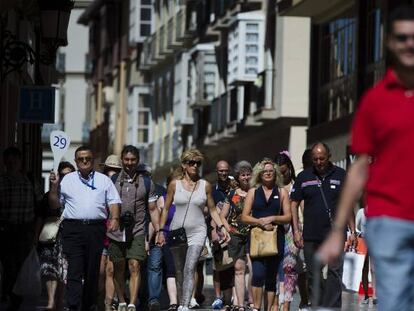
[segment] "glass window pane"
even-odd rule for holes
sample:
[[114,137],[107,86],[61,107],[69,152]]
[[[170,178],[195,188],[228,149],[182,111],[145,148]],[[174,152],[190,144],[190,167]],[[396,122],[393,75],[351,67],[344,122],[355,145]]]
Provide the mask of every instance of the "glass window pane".
[[258,31],[259,29],[259,25],[256,23],[247,23],[246,28],[247,31]]
[[141,20],[144,21],[151,21],[151,9],[147,8],[142,8],[141,11]]
[[147,24],[142,24],[141,22],[140,32],[140,36],[149,36],[151,33],[151,25]]
[[246,36],[246,41],[249,42],[258,42],[259,35],[256,33],[247,33]]

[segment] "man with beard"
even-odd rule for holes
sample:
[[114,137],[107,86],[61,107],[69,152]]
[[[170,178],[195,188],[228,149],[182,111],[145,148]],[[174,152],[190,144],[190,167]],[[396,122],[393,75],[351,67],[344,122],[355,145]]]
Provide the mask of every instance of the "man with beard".
[[[112,177],[119,194],[122,201],[121,209],[120,226],[125,238],[116,239],[113,235],[108,249],[111,260],[114,262],[114,279],[116,291],[119,301],[118,311],[134,311],[140,284],[140,272],[141,266],[147,256],[145,245],[145,236],[147,233],[147,228],[148,218],[150,218],[155,231],[158,232],[159,226],[159,212],[155,203],[157,199],[154,184],[149,177],[139,173],[137,169],[139,161],[139,151],[135,146],[128,145],[123,148],[121,153],[122,169],[120,173]],[[124,295],[125,291],[125,267],[127,263],[130,275],[129,282],[130,300],[128,306]]]
[[[315,271],[314,264],[314,255],[319,247],[325,239],[331,228],[332,222],[336,213],[336,207],[346,174],[344,170],[332,164],[330,160],[331,155],[329,148],[326,144],[320,142],[311,147],[312,153],[313,166],[303,171],[298,175],[291,192],[291,203],[295,244],[299,247],[304,249],[305,262],[308,269],[308,279],[309,293],[312,298],[312,291],[313,279],[320,276],[314,275]],[[312,304],[317,305],[321,302],[324,307],[339,308],[341,307],[343,261],[343,256],[328,266],[328,276],[322,294],[321,301],[313,301]],[[304,224],[302,233],[299,227],[298,208],[302,200],[304,201],[303,220]],[[355,223],[353,218],[350,223],[352,234],[355,234]],[[341,232],[345,237],[345,229]]]
[[396,8],[390,15],[387,45],[394,64],[387,72],[382,81],[368,91],[363,98],[356,113],[352,129],[351,146],[353,153],[359,155],[349,170],[339,205],[338,213],[332,233],[319,251],[320,257],[324,262],[330,262],[339,256],[343,247],[343,238],[340,233],[344,228],[349,214],[365,187],[367,227],[366,228],[366,237],[370,254],[375,268],[376,278],[376,292],[378,300],[378,310],[386,311],[393,310],[412,310],[414,301],[414,197],[412,193],[411,175],[414,133],[414,8],[411,4]]

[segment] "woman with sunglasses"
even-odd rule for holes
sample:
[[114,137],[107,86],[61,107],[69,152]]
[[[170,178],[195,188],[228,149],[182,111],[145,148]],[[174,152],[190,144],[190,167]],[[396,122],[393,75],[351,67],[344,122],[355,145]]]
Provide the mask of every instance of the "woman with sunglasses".
[[202,163],[203,157],[202,153],[196,149],[191,149],[183,152],[181,156],[181,166],[179,167],[180,175],[168,185],[165,207],[162,212],[160,222],[160,231],[157,236],[157,243],[162,246],[165,242],[165,238],[163,233],[170,206],[174,203],[176,207],[175,213],[169,228],[170,232],[180,228],[184,228],[187,236],[187,243],[178,245],[170,245],[170,249],[174,257],[174,262],[176,274],[177,289],[180,305],[178,311],[187,311],[194,288],[194,272],[204,245],[207,234],[207,227],[204,218],[204,209],[207,206],[212,218],[218,225],[225,240],[229,240],[229,235],[222,222],[216,210],[212,196],[212,187],[208,182],[200,178],[199,169]]
[[277,248],[279,253],[273,256],[252,258],[252,280],[253,302],[254,304],[253,311],[260,310],[261,306],[263,291],[263,285],[266,292],[265,302],[267,311],[270,311],[275,302],[276,282],[276,278],[279,266],[283,258],[284,240],[284,229],[283,225],[291,222],[291,215],[289,197],[287,191],[283,187],[283,178],[280,173],[279,168],[272,160],[265,158],[254,166],[250,184],[252,188],[248,192],[245,201],[241,217],[241,221],[246,224],[260,227],[264,230],[273,230],[277,225]]

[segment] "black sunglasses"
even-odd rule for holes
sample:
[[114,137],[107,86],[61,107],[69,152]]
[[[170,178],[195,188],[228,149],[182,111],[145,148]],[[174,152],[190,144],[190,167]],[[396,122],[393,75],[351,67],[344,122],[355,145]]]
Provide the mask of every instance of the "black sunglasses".
[[408,39],[410,39],[414,40],[414,34],[393,34],[393,36],[395,39],[397,41],[402,43],[408,41]]
[[201,166],[202,162],[200,161],[193,160],[184,161],[186,162],[184,163],[190,165],[188,166],[193,166],[197,164],[198,167]]
[[79,157],[75,160],[82,162],[89,162],[93,159],[90,157]]

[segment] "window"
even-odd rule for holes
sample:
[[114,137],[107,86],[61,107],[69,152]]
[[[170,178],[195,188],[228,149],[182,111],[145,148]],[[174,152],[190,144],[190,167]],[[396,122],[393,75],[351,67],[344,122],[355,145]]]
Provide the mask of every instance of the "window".
[[138,124],[137,128],[138,132],[138,144],[148,144],[150,139],[150,134],[151,112],[151,98],[149,94],[139,94],[138,111]]
[[257,53],[258,51],[258,45],[255,45],[249,44],[247,45],[246,46],[246,53]]
[[257,33],[247,33],[246,36],[246,41],[249,42],[258,42],[259,34]]
[[61,72],[61,73],[65,72],[65,68],[66,54],[64,53],[58,52],[56,63],[56,67],[57,71]]
[[382,77],[385,70],[384,53],[384,18],[381,9],[381,0],[368,0],[366,5],[367,5],[366,19],[367,23],[365,38],[366,36],[366,72],[364,84],[364,88],[368,88],[377,82]]
[[320,45],[320,52],[318,56],[320,77],[316,103],[318,107],[317,119],[316,123],[321,123],[341,118],[350,114],[354,111],[356,99],[356,59],[357,55],[356,46],[356,24],[354,11],[350,11],[319,27]]
[[147,36],[151,34],[152,29],[153,7],[150,0],[130,0],[129,25],[129,34],[130,42],[133,44],[137,42],[143,42]]

